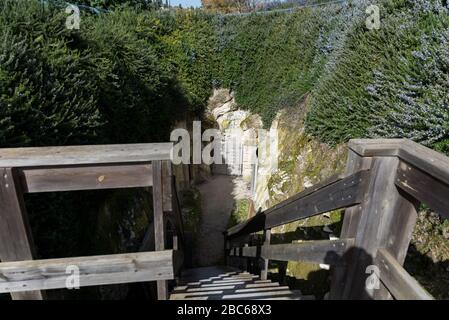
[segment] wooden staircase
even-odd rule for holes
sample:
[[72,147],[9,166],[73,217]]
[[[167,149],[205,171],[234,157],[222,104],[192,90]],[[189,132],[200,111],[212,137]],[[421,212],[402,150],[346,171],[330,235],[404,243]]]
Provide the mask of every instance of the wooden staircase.
[[[158,299],[287,299],[302,300],[312,298],[267,279],[270,261],[297,261],[330,265],[330,284],[329,299],[434,299],[403,266],[420,206],[424,204],[445,219],[449,219],[449,157],[408,140],[400,139],[381,140],[350,140],[347,167],[344,173],[303,191],[224,231],[224,263],[228,267],[212,267],[182,270],[185,265],[185,252],[189,246],[184,240],[183,218],[171,162],[172,143],[147,144],[0,149],[0,293],[11,293],[12,299],[43,299],[46,293],[41,290],[67,288],[68,268],[79,267],[79,287],[124,283],[157,281]],[[30,193],[126,188],[151,187],[153,196],[153,223],[149,225],[140,252],[99,256],[35,260],[32,235],[27,216],[24,195]],[[345,210],[342,228],[338,238],[282,243],[271,237],[272,229],[321,214],[341,209]],[[177,278],[178,286],[169,294],[169,286]],[[248,268],[248,272],[243,272],[235,267]]]
[[260,280],[259,276],[233,268],[227,267],[213,266],[215,267],[208,267],[188,269],[182,273],[179,286],[174,289],[170,296],[170,300],[270,300],[309,300],[314,297],[309,296],[303,296],[299,290],[290,290],[288,286],[282,286],[278,283],[270,280]]

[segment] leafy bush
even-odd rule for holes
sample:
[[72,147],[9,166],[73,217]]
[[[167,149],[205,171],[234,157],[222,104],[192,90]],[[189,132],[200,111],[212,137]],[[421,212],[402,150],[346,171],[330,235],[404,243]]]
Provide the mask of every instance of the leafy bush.
[[380,30],[367,30],[362,20],[356,24],[338,55],[333,73],[323,74],[312,91],[312,101],[307,119],[308,132],[331,144],[344,142],[351,138],[364,137],[406,137],[433,147],[443,151],[447,149],[445,141],[449,138],[448,123],[448,80],[448,70],[447,57],[449,53],[447,45],[448,6],[441,1],[427,1],[391,0],[380,2],[382,17]]
[[99,15],[82,14],[81,30],[69,30],[65,28],[66,13],[60,7],[52,6],[43,7],[36,1],[12,1],[2,0],[0,18],[0,83],[0,146],[46,145],[159,141],[167,140],[169,130],[173,122],[185,112],[202,110],[212,90],[211,58],[213,54],[213,32],[209,17],[197,12],[160,13],[125,9]]
[[218,81],[222,86],[230,87],[236,91],[236,99],[240,106],[261,114],[265,125],[269,125],[279,109],[290,106],[295,106],[303,97],[307,93],[313,89],[318,79],[324,75],[326,63],[338,46],[342,46],[347,30],[361,13],[363,1],[356,6],[348,5],[330,5],[322,7],[301,9],[288,13],[278,13],[256,14],[248,16],[229,16],[218,19],[219,29],[219,47],[221,68],[217,74]]
[[36,2],[23,2],[1,1],[0,7],[0,146],[49,145],[79,143],[93,139],[103,120],[97,105],[97,84],[92,78],[91,54],[87,52],[82,56],[79,51],[69,49],[68,43],[71,36],[64,26],[65,18],[61,13],[52,9],[45,10]]
[[[213,34],[213,28],[207,28],[207,20],[202,18],[200,13],[159,13],[125,8],[106,14],[92,15],[82,12],[80,30],[68,30],[65,26],[67,15],[60,6],[53,6],[50,1],[45,7],[38,1],[21,0],[17,1],[0,0],[0,147],[167,141],[171,127],[176,119],[188,112],[197,112],[204,107],[212,89],[212,78],[207,61],[212,53],[209,43],[201,42],[205,34]],[[95,214],[113,191],[98,192],[64,193],[27,197],[27,205],[39,255],[43,258],[92,254],[100,248],[91,235],[98,229]]]

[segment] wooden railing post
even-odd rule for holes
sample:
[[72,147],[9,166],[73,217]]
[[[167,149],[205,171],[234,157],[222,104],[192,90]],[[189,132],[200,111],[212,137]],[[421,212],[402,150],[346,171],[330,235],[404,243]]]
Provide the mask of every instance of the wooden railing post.
[[[165,249],[165,225],[163,207],[163,201],[162,178],[162,161],[153,161],[152,165],[153,177],[153,200],[154,222],[155,247],[155,251],[161,251]],[[166,300],[168,297],[168,286],[166,280],[158,280],[157,283],[157,292],[159,300]]]
[[[388,299],[392,297],[381,282],[378,287],[367,286],[367,278],[371,276],[370,271],[376,270],[374,260],[379,249],[386,248],[402,265],[406,254],[417,215],[417,202],[400,192],[395,184],[396,177],[399,161],[398,157],[373,157],[370,172],[370,179],[364,200],[351,215],[345,217],[343,232],[344,237],[350,236],[355,238],[354,247],[345,255],[346,275],[344,288],[341,298],[346,299]],[[354,220],[354,214],[359,216]]]
[[227,266],[229,265],[229,255],[230,251],[229,246],[229,241],[227,235],[227,231],[223,232],[224,242],[224,265]]
[[[251,265],[252,259],[251,257],[247,257],[243,259],[244,261],[244,270],[248,272],[251,272]],[[248,242],[244,244],[244,247],[247,248],[251,242],[251,237],[250,235]]]
[[[265,258],[263,258],[263,268],[261,271],[261,280],[267,280],[268,276],[268,273],[269,259]],[[264,241],[263,245],[270,245],[271,237],[271,229],[267,229],[265,230],[264,231]]]
[[[1,262],[27,260],[32,260],[34,255],[34,245],[24,202],[22,191],[15,172],[14,168],[0,168],[0,258]],[[27,291],[11,293],[12,299],[17,300],[42,300],[44,297],[42,291]]]
[[[347,257],[342,257],[342,263],[331,267],[331,285],[329,298],[333,300],[338,299],[343,299],[343,292],[348,275],[346,267]],[[362,204],[357,204],[357,205],[350,207],[345,210],[343,223],[340,238],[342,239],[355,238],[362,209]],[[348,158],[346,166],[345,176],[349,176],[357,171],[370,169],[372,161],[372,157],[362,157],[350,149],[348,151]]]

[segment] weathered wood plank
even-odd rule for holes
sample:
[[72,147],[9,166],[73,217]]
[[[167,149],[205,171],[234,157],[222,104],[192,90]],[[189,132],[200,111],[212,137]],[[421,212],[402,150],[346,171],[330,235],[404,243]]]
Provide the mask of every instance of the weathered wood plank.
[[[27,260],[33,259],[34,253],[34,245],[23,197],[16,171],[12,168],[0,168],[0,260],[4,262],[8,261]],[[33,300],[39,300],[43,299],[43,294],[39,291],[29,291],[11,295],[13,299]]]
[[152,169],[151,164],[138,164],[120,165],[73,166],[54,168],[26,168],[18,170],[23,189],[25,193],[66,191],[85,190],[120,188],[147,187],[152,185]]
[[[152,161],[153,181],[153,201],[154,223],[155,247],[155,251],[160,251],[165,249],[165,222],[163,208],[163,198],[162,169],[162,161]],[[158,300],[164,300],[168,298],[168,289],[167,282],[163,280],[157,282]]]
[[0,293],[11,292],[18,292],[26,290],[36,290],[66,288],[67,283],[76,284],[70,281],[75,273],[74,270],[79,271],[79,287],[89,286],[136,282],[151,281],[174,278],[174,250],[165,251],[134,253],[85,257],[56,259],[9,262],[0,262]]
[[162,185],[162,165],[161,161],[154,161],[152,165],[153,165],[153,202],[154,213],[155,243],[155,250],[157,251],[165,249],[165,222],[163,209],[162,192],[163,194]]
[[440,180],[446,184],[449,184],[449,163],[448,159],[445,155],[430,149],[424,146],[407,139],[356,139],[349,142],[349,148],[362,156],[393,156],[398,157],[402,160],[429,174],[435,178]]
[[343,174],[340,174],[333,176],[311,187],[306,189],[301,192],[294,195],[272,207],[268,208],[265,212],[267,215],[271,212],[275,211],[299,199],[304,197],[317,191],[341,180],[344,176]]
[[411,165],[403,161],[401,161],[399,165],[396,181],[397,186],[421,202],[426,204],[433,210],[447,219],[449,219],[449,185],[446,184]]
[[[329,298],[333,300],[342,299],[346,279],[349,275],[347,271],[347,266],[353,263],[351,255],[354,255],[357,251],[353,250],[344,256],[345,263],[340,265],[331,266],[331,282]],[[340,236],[341,239],[350,238],[355,238],[361,214],[362,206],[358,204],[345,209],[342,228]],[[372,158],[368,157],[362,157],[350,149],[349,148],[345,176],[349,176],[361,170],[367,170],[371,168]]]
[[232,238],[237,237],[244,234],[247,234],[260,231],[264,229],[265,228],[265,224],[266,216],[264,213],[258,213],[253,217],[233,227],[232,227],[227,230],[227,234],[228,238]]
[[100,145],[78,146],[44,147],[22,148],[8,148],[0,149],[0,167],[26,167],[49,166],[95,164],[129,163],[138,162],[149,162],[155,160],[171,160],[172,143],[148,143],[150,144]]
[[174,275],[179,275],[181,271],[182,267],[184,263],[184,255],[183,251],[179,250],[175,249],[177,250],[174,250],[174,260],[173,264],[174,268]]
[[172,166],[171,161],[163,161],[162,164],[162,177],[163,191],[162,195],[163,199],[163,211],[166,212],[173,211],[173,196],[174,188],[172,179],[173,175],[172,170]]
[[[340,238],[350,238],[355,237],[361,210],[361,205],[357,203],[357,205],[349,207],[345,210],[343,223]],[[364,170],[370,170],[372,163],[372,158],[368,157],[362,157],[357,154],[351,150],[349,150],[345,176],[349,176],[359,171]]]
[[358,154],[363,157],[370,157],[377,156],[375,157],[386,156],[399,156],[399,149],[403,146],[407,139],[351,139],[348,144],[348,148],[352,150]]
[[271,228],[322,213],[350,206],[362,202],[365,194],[365,189],[367,185],[367,178],[370,171],[361,171],[347,177],[302,198],[300,198],[266,215],[265,228]]
[[278,205],[275,210],[269,209],[267,211],[257,214],[253,217],[227,230],[228,237],[231,238],[244,234],[256,232],[305,218],[322,213],[354,205],[359,203],[363,200],[364,190],[367,184],[366,179],[369,174],[369,170],[364,170],[344,178],[332,178],[328,185],[317,187],[316,191],[312,191],[308,189],[298,194],[293,201],[287,201],[282,205]]
[[372,166],[369,186],[367,190],[368,195],[362,204],[362,210],[356,233],[354,247],[358,248],[351,257],[351,261],[347,262],[348,267],[343,298],[348,299],[390,299],[389,292],[382,286],[377,290],[368,289],[365,285],[367,276],[366,269],[372,263],[378,248],[387,247],[402,264],[405,254],[408,247],[417,215],[416,204],[398,190],[394,184],[399,161],[398,157],[374,157]]
[[172,175],[170,180],[171,182],[171,189],[170,189],[172,193],[170,199],[172,204],[171,205],[171,210],[172,208],[171,214],[173,219],[172,219],[175,225],[179,242],[180,248],[182,251],[184,248],[185,237],[184,232],[184,224],[179,199],[177,193],[175,176]]
[[334,265],[340,263],[341,257],[344,253],[353,243],[353,239],[346,239],[342,240],[334,240],[332,241],[328,240],[306,241],[298,243],[263,246],[262,249],[261,254],[263,258],[267,258],[272,260],[285,261],[300,261],[314,263],[320,263]]
[[385,285],[392,295],[398,300],[432,300],[434,299],[399,263],[386,249],[380,249],[377,253],[375,263],[379,268],[379,275],[380,279]]
[[[270,259],[264,258],[263,263],[263,267],[261,271],[261,280],[267,280],[268,276],[269,260]],[[268,229],[264,231],[264,246],[266,246],[270,245],[271,239],[271,229]]]
[[343,240],[327,240],[307,241],[289,244],[265,245],[259,251],[257,246],[245,247],[239,248],[232,255],[243,257],[260,257],[265,259],[281,261],[300,261],[314,263],[324,263],[333,265],[341,263],[341,257],[348,248],[354,243],[354,239],[345,239]]

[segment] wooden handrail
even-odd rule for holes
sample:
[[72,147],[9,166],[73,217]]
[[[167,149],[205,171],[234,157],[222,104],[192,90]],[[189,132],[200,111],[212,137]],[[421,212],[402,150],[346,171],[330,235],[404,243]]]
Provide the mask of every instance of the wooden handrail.
[[398,188],[411,195],[422,203],[426,204],[433,210],[447,219],[449,219],[449,185],[412,165],[408,164],[407,162],[401,161],[399,164],[395,183]]
[[375,261],[375,265],[379,266],[379,275],[380,279],[385,285],[390,292],[391,292],[395,299],[402,300],[433,300],[434,298],[410,275],[408,273],[388,251],[384,249],[380,249],[377,254]]
[[152,186],[152,168],[151,163],[141,163],[139,164],[115,164],[97,165],[86,167],[86,165],[80,166],[50,167],[46,167],[16,168],[21,184],[24,193],[54,192],[87,190],[108,189],[125,188],[148,187]]
[[326,181],[317,187],[313,187],[302,192],[259,214],[227,230],[227,236],[231,238],[271,228],[298,220],[306,218],[322,213],[354,205],[360,203],[363,198],[367,184],[368,170],[363,170],[352,175],[345,177],[339,176]]
[[148,143],[144,144],[127,144],[105,145],[91,145],[46,147],[14,148],[6,148],[0,149],[0,167],[38,167],[61,166],[75,165],[108,164],[118,163],[122,164],[148,162],[156,160],[167,160],[171,159],[172,143]]
[[287,244],[265,245],[260,247],[256,246],[241,247],[231,249],[231,256],[261,258],[279,261],[299,261],[312,263],[333,264],[331,265],[337,264],[342,260],[342,256],[353,243],[353,239],[346,239],[342,240],[327,240],[305,241],[297,243]]
[[79,287],[122,283],[141,282],[173,279],[175,274],[175,267],[178,263],[179,253],[173,250],[133,253],[85,257],[54,259],[7,262],[0,263],[0,293],[66,288],[69,281],[79,275]]
[[182,246],[184,245],[184,238],[185,240],[184,231],[184,224],[182,216],[181,207],[178,196],[178,194],[176,186],[176,179],[174,175],[172,177],[172,189],[173,209],[173,213],[177,231],[178,236]]
[[[333,265],[330,299],[390,299],[392,294],[396,299],[433,299],[401,266],[404,262],[416,220],[419,204],[424,203],[444,217],[449,219],[449,158],[444,155],[406,139],[376,139],[372,140],[358,139],[349,141],[349,153],[347,169],[345,173],[306,190],[227,230],[225,237],[227,252],[233,257],[264,259],[264,266],[261,275],[266,278],[269,260],[325,263]],[[271,228],[340,208],[346,208],[340,240],[334,241],[309,241],[285,244],[270,244]],[[380,287],[374,291],[366,287],[367,267],[375,265],[380,269]],[[264,244],[256,246],[247,245],[245,235],[265,230]]]
[[[10,271],[13,266],[29,268],[23,271],[20,285],[10,282],[11,273],[4,275],[0,281],[12,294],[13,299],[44,299],[44,294],[37,290],[62,287],[61,277],[49,272],[49,278],[45,280],[47,270],[55,270],[57,274],[61,271],[54,263],[61,267],[65,263],[80,263],[88,270],[79,276],[85,285],[91,285],[156,280],[158,284],[158,298],[163,299],[167,298],[167,279],[172,279],[181,264],[179,260],[183,253],[175,249],[177,260],[175,265],[174,258],[162,261],[162,267],[154,266],[154,271],[145,268],[153,256],[164,255],[167,234],[165,228],[166,216],[173,216],[177,239],[182,243],[183,237],[182,221],[176,195],[172,196],[174,191],[171,169],[171,160],[172,143],[152,143],[146,144],[72,146],[32,148],[0,149],[0,258],[2,262],[0,266]],[[149,235],[153,234],[156,253],[141,252],[133,254],[137,262],[144,267],[142,272],[128,264],[120,262],[122,258],[128,256],[88,257],[41,261],[32,261],[34,254],[34,246],[26,211],[23,194],[28,193],[125,188],[145,187],[153,187],[154,223],[148,227],[154,228],[154,232],[148,231],[145,238],[145,244],[149,244]],[[98,268],[99,259],[107,264]],[[13,280],[19,279],[15,272]],[[166,272],[167,267],[171,272]]]
[[348,147],[357,154],[363,157],[396,157],[421,170],[441,181],[449,185],[449,163],[448,159],[445,155],[407,139],[354,139],[349,141]]

